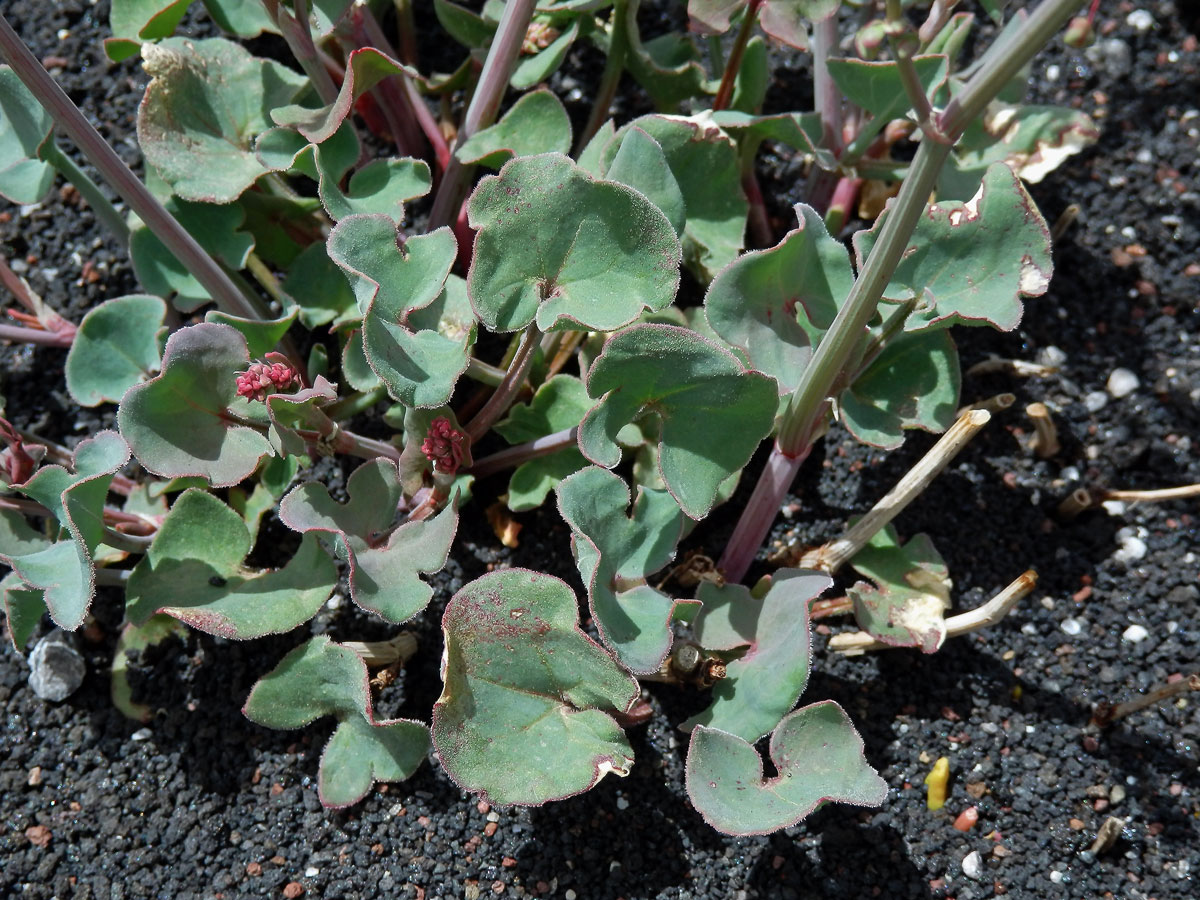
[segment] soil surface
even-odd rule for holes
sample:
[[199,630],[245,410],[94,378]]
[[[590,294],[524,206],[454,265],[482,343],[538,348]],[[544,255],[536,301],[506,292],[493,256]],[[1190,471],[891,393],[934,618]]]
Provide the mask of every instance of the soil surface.
[[[108,671],[122,616],[120,596],[103,590],[79,642],[89,670],[82,688],[63,703],[41,702],[27,686],[28,662],[5,642],[0,652],[0,896],[38,898],[374,897],[751,898],[1194,898],[1200,869],[1200,714],[1186,695],[1122,719],[1103,732],[1087,726],[1096,702],[1125,700],[1195,669],[1200,649],[1200,574],[1196,502],[1125,503],[1062,520],[1055,508],[1074,488],[1159,488],[1200,482],[1200,165],[1200,22],[1190,3],[1104,4],[1100,45],[1088,53],[1055,48],[1036,60],[1031,77],[1037,100],[1082,105],[1103,128],[1099,142],[1031,189],[1051,224],[1073,203],[1080,213],[1057,243],[1050,293],[1030,303],[1017,333],[956,330],[965,369],[994,355],[1048,364],[1058,371],[1028,378],[1004,371],[965,377],[964,403],[1011,390],[1018,398],[896,523],[904,537],[927,531],[949,563],[957,608],[974,608],[1030,566],[1040,573],[1039,587],[1003,624],[949,643],[936,656],[896,650],[848,660],[825,653],[827,627],[817,628],[813,674],[802,702],[833,698],[850,712],[892,793],[879,811],[828,805],[800,825],[768,837],[735,840],[717,834],[689,807],[682,783],[686,738],[671,726],[706,700],[667,688],[652,688],[653,720],[630,731],[638,761],[627,779],[608,778],[582,797],[538,809],[489,809],[460,792],[433,761],[407,782],[378,788],[348,811],[325,811],[317,800],[315,776],[329,721],[289,734],[260,729],[239,713],[252,683],[313,632],[348,641],[384,638],[390,629],[343,601],[291,634],[239,645],[196,633],[133,660],[135,688],[156,713],[145,727],[124,719],[110,704]],[[94,303],[137,290],[123,253],[67,192],[34,209],[0,208],[0,251],[54,307],[75,321]],[[133,162],[133,115],[145,78],[135,64],[108,65],[98,44],[109,5],[103,0],[3,0],[0,8],[103,132]],[[496,565],[523,565],[557,574],[579,589],[565,526],[530,516],[518,549],[501,549],[482,517],[467,514],[454,560],[438,579],[434,609],[416,627],[422,651],[379,699],[380,714],[425,718],[440,689],[437,611],[457,587]],[[896,454],[872,453],[836,428],[803,470],[773,541],[823,542],[884,493],[933,440],[915,433]],[[61,387],[62,351],[17,347],[2,350],[7,415],[68,445],[113,422],[113,407],[79,411]],[[1049,405],[1064,448],[1048,461],[1029,453],[1026,403]],[[943,810],[928,810],[922,780],[941,755],[950,759],[949,796]],[[688,545],[717,555],[732,517],[718,515],[695,532]],[[1088,850],[1106,819],[1118,818],[1116,843],[1095,855]],[[789,201],[798,167],[783,160],[772,169],[789,181],[766,185]],[[970,831],[953,827],[968,806],[979,813]],[[585,59],[567,70],[586,90]],[[783,70],[776,90],[799,81]]]

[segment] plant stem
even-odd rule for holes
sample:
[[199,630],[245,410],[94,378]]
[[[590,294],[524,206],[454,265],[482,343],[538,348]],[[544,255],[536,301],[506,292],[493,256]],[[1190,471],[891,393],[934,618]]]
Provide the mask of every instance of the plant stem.
[[799,562],[800,567],[817,569],[834,574],[911,503],[941,472],[984,426],[992,417],[985,410],[972,410],[957,420],[922,458],[896,484],[871,510],[842,536],[804,555]]
[[918,124],[925,136],[933,140],[945,141],[945,137],[937,128],[933,120],[933,111],[928,97],[922,87],[913,61],[911,44],[903,39],[908,30],[908,24],[903,15],[900,0],[887,0],[886,9],[887,20],[889,28],[888,37],[902,85],[917,119]]
[[496,472],[519,465],[527,461],[565,449],[577,444],[578,426],[518,444],[490,455],[476,462],[468,471],[479,480]]
[[416,42],[416,28],[412,4],[412,0],[393,0],[397,16],[397,34],[400,53],[399,59],[406,64],[414,67],[418,66],[418,48]]
[[105,141],[21,41],[4,16],[0,13],[0,52],[29,90],[120,196],[202,285],[221,309],[229,314],[252,319],[261,319],[267,316],[244,296],[220,267],[158,201]]
[[[1037,584],[1037,573],[1031,569],[1026,571],[985,604],[973,610],[945,619],[946,639],[953,638],[995,624],[1004,618],[1018,602],[1030,593]],[[847,655],[859,655],[867,651],[897,648],[893,645],[883,643],[864,632],[859,631],[833,635],[828,644],[829,650]]]
[[579,154],[597,132],[608,117],[612,102],[616,95],[624,69],[628,43],[627,21],[629,0],[614,0],[610,26],[611,30],[609,48],[605,65],[588,120],[575,145],[575,155]]
[[68,349],[73,343],[73,333],[57,332],[0,323],[0,340]]
[[1183,693],[1191,691],[1200,691],[1200,674],[1193,673],[1185,679],[1163,685],[1131,700],[1115,705],[1103,702],[1096,705],[1091,722],[1102,728],[1111,725],[1114,721]]
[[863,179],[844,176],[839,178],[834,188],[833,195],[825,212],[825,225],[829,234],[836,237],[844,226],[852,211],[862,184]]
[[92,210],[97,219],[101,221],[124,248],[128,247],[130,236],[130,230],[123,217],[90,177],[81,169],[51,140],[45,146],[42,152],[43,159],[50,164],[73,185]]
[[327,416],[335,421],[342,421],[364,412],[383,400],[387,397],[386,387],[380,386],[368,391],[354,393],[338,400],[322,409]]
[[318,55],[312,35],[307,0],[294,0],[295,15],[290,14],[277,0],[263,0],[263,4],[275,22],[294,57],[304,70],[324,104],[331,104],[336,100],[339,91]]
[[535,351],[540,341],[541,334],[536,325],[531,324],[523,334],[517,350],[510,364],[504,380],[496,389],[483,407],[463,429],[474,445],[509,408],[524,382],[535,357]]
[[775,446],[748,502],[717,564],[718,568],[729,582],[740,582],[752,563],[779,510],[782,500],[807,454],[788,456]]
[[277,277],[255,252],[250,252],[247,257],[246,267],[256,281],[271,298],[283,307],[287,307],[289,299]]
[[[506,4],[478,82],[455,142],[458,147],[478,131],[492,124],[497,114],[523,42],[536,4],[536,0],[510,0]],[[452,154],[432,206],[428,230],[433,230],[456,221],[458,211],[466,195],[473,166],[464,166]]]
[[[383,79],[369,91],[387,121],[393,139],[401,156],[414,156],[420,144],[420,134],[413,121],[417,114],[408,101],[408,95],[402,91],[397,83],[398,79],[407,80],[406,76],[391,76]],[[357,0],[348,17],[353,34],[353,42],[359,47],[374,47],[394,59],[396,54],[371,11],[361,1]]]
[[725,110],[731,102],[738,72],[740,68],[746,47],[753,32],[753,28],[764,0],[749,0],[740,28],[725,64],[724,73],[712,107],[713,111]]
[[480,383],[494,387],[498,387],[503,381],[505,376],[505,370],[491,365],[471,356],[468,361],[468,366],[465,372],[467,376]]
[[822,143],[836,155],[840,156],[843,145],[843,98],[828,69],[828,61],[838,41],[837,17],[835,13],[814,23],[812,44],[814,91],[814,102],[823,126]]

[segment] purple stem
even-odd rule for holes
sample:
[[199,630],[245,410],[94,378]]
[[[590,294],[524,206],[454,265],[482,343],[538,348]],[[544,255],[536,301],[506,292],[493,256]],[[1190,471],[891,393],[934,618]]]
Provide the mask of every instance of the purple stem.
[[823,125],[823,142],[836,156],[840,156],[843,146],[843,112],[841,92],[829,73],[828,61],[838,39],[836,13],[814,23],[813,39],[812,44],[815,104]]
[[472,443],[477,442],[508,409],[522,386],[535,357],[535,351],[540,343],[541,334],[535,325],[531,324],[522,336],[520,344],[509,366],[504,379],[481,410],[474,416],[464,429]]
[[800,456],[790,457],[782,453],[777,446],[773,448],[767,463],[718,563],[718,568],[728,581],[736,583],[742,580],[763,544],[797,472],[811,449],[811,444]]
[[73,335],[62,332],[54,332],[4,324],[0,324],[0,340],[18,342],[68,349],[73,343]]
[[516,445],[488,456],[477,462],[468,471],[478,479],[482,478],[507,468],[514,467],[530,460],[547,455],[577,445],[578,426]]

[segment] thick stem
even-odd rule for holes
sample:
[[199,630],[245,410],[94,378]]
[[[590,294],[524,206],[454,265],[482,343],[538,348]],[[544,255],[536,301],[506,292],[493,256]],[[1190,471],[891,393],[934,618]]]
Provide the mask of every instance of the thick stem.
[[400,54],[398,58],[407,65],[417,67],[419,59],[416,37],[417,33],[413,9],[412,0],[394,0],[397,17],[397,35]]
[[531,324],[522,336],[520,344],[510,364],[504,380],[497,388],[484,406],[465,427],[465,431],[472,443],[477,442],[508,409],[522,387],[535,357],[535,351],[540,341],[541,334],[536,325]]
[[479,460],[468,471],[479,480],[496,472],[522,464],[528,461],[577,445],[578,430],[577,426],[510,447]]
[[[417,111],[411,106],[409,94],[403,90],[402,83],[408,81],[406,75],[385,78],[369,91],[383,113],[400,154],[404,156],[415,155],[420,143],[421,134],[414,121],[417,117]],[[374,47],[394,59],[398,56],[369,8],[359,1],[350,12],[350,20],[354,41],[360,47]]]
[[71,160],[54,142],[50,140],[43,151],[43,159],[50,164],[73,185],[91,209],[98,220],[102,222],[123,247],[127,248],[130,240],[130,230],[123,217],[90,177]]
[[719,111],[727,108],[732,99],[737,76],[746,47],[753,32],[753,28],[764,0],[749,0],[741,25],[725,65],[724,73],[712,107],[713,111]]
[[[536,0],[510,0],[506,4],[477,85],[456,139],[456,145],[460,145],[478,131],[492,124],[497,114],[523,42],[536,4]],[[465,198],[474,166],[464,166],[452,155],[430,212],[429,231],[453,223]]]
[[814,96],[816,110],[820,115],[823,128],[823,144],[836,155],[840,155],[843,145],[843,97],[828,70],[828,62],[836,46],[838,37],[836,13],[814,23],[812,44],[813,64]]
[[624,67],[628,45],[627,18],[629,0],[614,0],[609,48],[605,65],[588,120],[576,143],[575,152],[578,155],[608,118],[610,108],[619,86]]
[[863,179],[845,176],[838,179],[834,189],[833,195],[825,212],[825,222],[826,228],[830,235],[836,236],[844,226],[854,208]]
[[717,565],[728,581],[740,583],[753,561],[779,511],[782,502],[808,452],[795,457],[786,455],[776,446],[772,450],[766,465]]
[[908,35],[908,24],[903,15],[900,0],[887,0],[888,40],[897,66],[897,70],[904,90],[922,131],[929,139],[941,141],[945,140],[933,121],[933,111],[930,102],[921,85],[913,60],[913,44],[905,39]]
[[232,315],[253,319],[266,319],[263,311],[245,297],[220,267],[158,201],[105,141],[21,41],[4,16],[0,14],[0,52],[29,90],[111,186],[200,283],[222,310]]
[[62,348],[68,348],[72,345],[74,333],[48,331],[40,329],[17,326],[0,323],[0,340],[44,346]]
[[261,258],[252,251],[247,257],[246,267],[256,281],[271,298],[282,306],[287,306],[288,298],[278,279]]

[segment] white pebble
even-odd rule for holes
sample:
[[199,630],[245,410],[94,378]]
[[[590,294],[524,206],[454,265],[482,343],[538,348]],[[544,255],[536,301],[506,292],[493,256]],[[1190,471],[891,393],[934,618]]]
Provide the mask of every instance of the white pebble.
[[1122,639],[1127,642],[1132,643],[1139,643],[1149,637],[1149,633],[1145,627],[1135,624],[1130,626],[1122,633]]
[[1050,345],[1041,349],[1037,355],[1036,359],[1039,364],[1044,366],[1056,368],[1061,367],[1067,360],[1067,354],[1057,346]]
[[961,862],[962,873],[966,876],[974,880],[980,880],[982,876],[982,861],[979,851],[972,851],[963,858]]
[[319,873],[319,868],[309,866],[305,871],[304,874],[307,877],[316,877]]
[[1116,517],[1122,516],[1126,510],[1126,505],[1124,501],[1114,500],[1102,501],[1102,506],[1109,515]]
[[1156,24],[1153,16],[1149,11],[1142,9],[1138,9],[1130,12],[1126,19],[1126,24],[1138,31],[1143,33],[1149,30]]
[[1140,382],[1137,376],[1130,370],[1123,368],[1116,368],[1109,376],[1106,386],[1109,393],[1115,398],[1121,398],[1128,395],[1138,388]]
[[1058,870],[1051,870],[1049,877],[1052,883],[1056,884],[1060,884],[1063,880],[1064,876],[1062,872]]
[[1090,412],[1094,413],[1099,411],[1107,405],[1108,401],[1108,395],[1102,391],[1092,391],[1084,396],[1083,401],[1085,408]]
[[1058,65],[1052,64],[1046,67],[1045,76],[1047,81],[1052,82],[1057,81],[1061,73],[1060,67]]
[[1070,636],[1074,636],[1080,634],[1082,630],[1082,624],[1078,619],[1072,618],[1066,618],[1060,625],[1062,631]]
[[1141,559],[1146,555],[1148,548],[1142,536],[1144,529],[1121,528],[1116,534],[1116,538],[1120,543],[1120,547],[1113,555],[1114,560],[1127,563]]
[[1140,148],[1135,155],[1135,160],[1140,163],[1147,164],[1152,162],[1154,157],[1149,148]]
[[616,803],[618,810],[625,810],[629,808],[630,804],[628,800],[622,796],[617,798]]
[[576,900],[577,896],[576,892],[571,889],[566,889],[564,896],[565,900]]
[[152,737],[153,733],[149,728],[143,728],[136,731],[130,736],[131,740],[138,742],[143,742],[148,740]]

